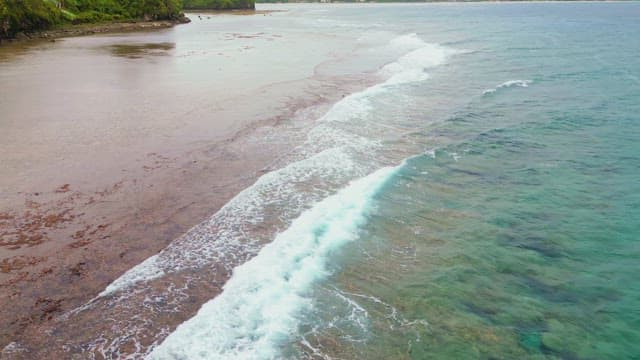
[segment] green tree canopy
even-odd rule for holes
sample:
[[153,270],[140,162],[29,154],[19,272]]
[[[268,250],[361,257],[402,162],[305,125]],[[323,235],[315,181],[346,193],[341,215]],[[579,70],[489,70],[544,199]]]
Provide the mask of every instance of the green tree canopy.
[[141,19],[151,20],[178,19],[182,13],[182,0],[0,0],[0,38],[12,37],[19,32],[28,32],[45,30],[66,23],[91,23],[118,20]]

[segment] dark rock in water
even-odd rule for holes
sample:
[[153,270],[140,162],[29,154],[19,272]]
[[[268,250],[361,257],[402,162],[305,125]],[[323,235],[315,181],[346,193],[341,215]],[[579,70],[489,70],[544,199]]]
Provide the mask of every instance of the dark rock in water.
[[190,23],[191,21],[191,19],[190,19],[183,13],[179,15],[176,20],[179,23],[183,23],[181,24]]
[[36,310],[36,314],[39,314],[40,319],[42,320],[46,319],[49,320],[53,317],[54,313],[61,312],[61,307],[62,299],[40,298],[36,301],[34,308]]

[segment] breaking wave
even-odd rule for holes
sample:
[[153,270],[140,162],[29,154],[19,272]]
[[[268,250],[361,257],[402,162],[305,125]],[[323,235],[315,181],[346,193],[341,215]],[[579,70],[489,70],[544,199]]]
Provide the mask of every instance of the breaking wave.
[[499,90],[504,88],[515,87],[528,87],[532,82],[532,80],[510,80],[501,84],[494,88],[488,89],[484,91],[483,90],[483,95],[486,95],[494,93]]
[[355,181],[337,193],[322,200],[293,221],[290,227],[276,236],[274,241],[264,246],[256,257],[235,269],[232,277],[227,281],[221,294],[202,306],[197,315],[181,325],[158,347],[151,353],[148,359],[173,359],[177,358],[200,359],[269,359],[277,356],[279,343],[287,339],[297,328],[297,313],[312,303],[305,293],[313,283],[327,275],[326,263],[331,255],[347,242],[356,238],[359,227],[367,220],[367,214],[371,211],[375,194],[395,173],[400,167],[386,167]]

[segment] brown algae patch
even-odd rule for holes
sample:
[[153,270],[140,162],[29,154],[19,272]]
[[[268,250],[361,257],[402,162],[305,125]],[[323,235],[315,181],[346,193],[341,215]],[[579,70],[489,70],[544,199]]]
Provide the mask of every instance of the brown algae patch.
[[28,209],[21,216],[11,212],[0,213],[0,245],[12,249],[18,249],[24,246],[31,247],[45,242],[48,238],[47,234],[48,230],[60,227],[65,223],[73,220],[76,216],[70,213],[70,209],[66,209],[61,211],[49,210],[42,210],[38,203],[31,202]]
[[106,47],[113,56],[135,59],[142,58],[148,56],[165,56],[169,55],[169,52],[175,48],[175,43],[165,42],[160,43],[127,44],[121,44],[111,45]]
[[26,267],[35,265],[47,259],[43,257],[25,256],[15,256],[11,258],[3,259],[0,263],[0,273],[10,273],[14,271],[19,271]]

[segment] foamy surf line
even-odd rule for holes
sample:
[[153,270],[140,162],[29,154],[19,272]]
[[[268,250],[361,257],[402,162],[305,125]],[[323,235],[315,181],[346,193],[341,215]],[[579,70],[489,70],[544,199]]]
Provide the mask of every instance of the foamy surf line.
[[528,87],[532,82],[532,80],[509,80],[493,88],[483,91],[483,95],[486,95],[494,93],[499,90],[504,88],[515,87]]
[[[278,229],[287,228],[311,206],[319,203],[353,179],[361,178],[389,162],[383,155],[387,148],[379,141],[380,135],[388,131],[387,126],[376,124],[376,97],[391,95],[404,86],[427,79],[427,69],[441,64],[458,51],[435,44],[428,44],[414,34],[400,36],[390,41],[388,47],[396,59],[380,69],[381,82],[344,98],[333,105],[325,115],[317,119],[304,144],[294,150],[289,158],[291,162],[281,168],[260,176],[255,183],[238,194],[207,220],[174,241],[164,250],[132,268],[113,282],[92,301],[67,314],[73,316],[88,311],[114,313],[114,324],[111,332],[80,346],[112,356],[122,354],[119,349],[132,339],[139,347],[132,356],[136,359],[149,353],[154,345],[139,345],[136,334],[153,333],[154,344],[159,343],[167,335],[168,325],[159,332],[158,327],[167,312],[182,312],[182,302],[189,297],[188,289],[202,288],[202,281],[209,285],[221,272],[230,273],[256,256],[267,243],[272,241]],[[145,316],[132,320],[128,317],[121,319],[119,314],[135,314],[138,308],[145,311]],[[149,307],[148,302],[140,304],[138,298],[162,299]],[[171,286],[153,286],[163,278],[171,278]],[[273,214],[280,215],[275,221]],[[394,121],[392,116],[385,121]],[[198,358],[191,355],[185,358]]]
[[[401,53],[398,59],[382,67],[378,73],[387,80],[352,94],[335,103],[327,113],[318,120],[318,126],[311,130],[304,145],[298,151],[305,156],[302,160],[292,163],[283,168],[262,176],[254,185],[244,190],[207,221],[226,235],[213,241],[209,236],[203,242],[201,236],[194,239],[184,239],[180,242],[172,244],[160,253],[149,258],[131,269],[110,284],[98,297],[108,296],[144,281],[149,281],[184,268],[201,266],[206,262],[223,258],[216,253],[220,252],[228,253],[231,248],[248,247],[243,242],[245,231],[235,231],[237,221],[246,221],[250,223],[260,218],[259,210],[274,199],[267,198],[275,192],[287,192],[281,199],[286,199],[294,189],[289,189],[291,184],[311,173],[323,172],[330,174],[338,171],[358,167],[344,149],[347,148],[358,151],[369,151],[377,145],[376,140],[363,137],[334,127],[331,123],[348,123],[365,122],[372,109],[370,99],[398,85],[427,80],[428,76],[425,70],[445,63],[448,58],[460,51],[450,48],[425,42],[414,33],[397,36],[388,43],[389,48]],[[237,218],[241,212],[247,215],[244,219]],[[189,253],[200,253],[195,260]]]
[[289,228],[277,235],[273,242],[263,247],[257,256],[235,269],[232,276],[225,285],[222,293],[205,304],[194,317],[180,325],[162,344],[153,350],[147,358],[151,360],[186,359],[272,359],[278,356],[278,345],[287,340],[297,330],[299,313],[312,305],[307,293],[312,285],[328,275],[326,265],[329,257],[343,245],[357,238],[360,227],[365,223],[374,205],[375,196],[403,165],[395,167],[385,167],[363,178],[354,181],[337,193],[322,200],[294,220]]

